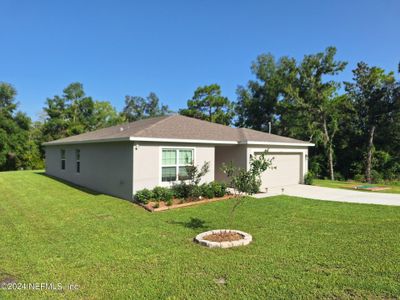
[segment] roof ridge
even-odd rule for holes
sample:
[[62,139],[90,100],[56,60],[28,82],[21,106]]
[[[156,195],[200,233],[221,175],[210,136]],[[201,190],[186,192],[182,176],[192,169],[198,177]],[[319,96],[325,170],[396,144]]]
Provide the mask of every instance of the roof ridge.
[[[158,125],[164,121],[171,118],[177,116],[175,115],[166,115],[162,116],[159,116],[160,120],[158,120],[158,121],[154,123],[149,126],[142,129],[137,132],[136,131],[136,135],[140,135],[139,134],[146,131],[147,130],[148,130],[156,125]],[[149,119],[151,119],[150,117]]]

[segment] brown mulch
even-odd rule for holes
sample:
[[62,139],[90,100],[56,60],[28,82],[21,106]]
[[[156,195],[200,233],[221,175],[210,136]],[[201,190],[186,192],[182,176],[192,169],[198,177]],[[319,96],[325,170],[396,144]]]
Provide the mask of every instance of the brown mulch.
[[241,234],[233,232],[224,232],[226,233],[221,233],[208,235],[203,238],[204,239],[209,241],[218,242],[235,241],[240,240],[244,238]]
[[[172,205],[168,206],[164,201],[156,202],[150,202],[146,204],[137,203],[148,211],[153,212],[164,211],[166,210],[178,208],[190,206],[194,205],[219,201],[230,199],[234,197],[234,195],[229,195],[229,194],[222,197],[218,197],[210,199],[206,198],[198,199],[192,199],[184,201],[181,199],[173,199],[172,201]],[[157,206],[158,203],[158,208]]]

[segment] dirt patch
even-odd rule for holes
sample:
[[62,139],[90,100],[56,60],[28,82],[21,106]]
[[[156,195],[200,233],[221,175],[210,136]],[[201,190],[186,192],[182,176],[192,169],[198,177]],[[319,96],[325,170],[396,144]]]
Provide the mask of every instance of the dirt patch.
[[234,232],[223,232],[221,233],[211,234],[204,237],[203,239],[206,240],[214,242],[227,242],[236,241],[240,240],[244,238],[244,236],[238,233]]
[[0,272],[0,288],[1,286],[2,285],[15,283],[16,282],[16,278],[12,275],[2,271],[1,269]]
[[16,283],[16,279],[12,277],[7,277],[0,279],[0,285],[5,285],[9,284]]

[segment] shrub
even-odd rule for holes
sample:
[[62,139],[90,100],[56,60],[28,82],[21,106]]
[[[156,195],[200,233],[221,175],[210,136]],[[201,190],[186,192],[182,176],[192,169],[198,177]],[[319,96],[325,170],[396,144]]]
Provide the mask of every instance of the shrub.
[[365,180],[365,176],[361,174],[357,174],[354,176],[354,180],[360,182],[364,182]]
[[384,183],[384,179],[382,174],[375,170],[372,170],[371,173],[371,177],[372,183],[376,183],[380,184]]
[[175,197],[181,199],[186,199],[189,197],[190,191],[189,185],[183,182],[182,183],[176,184],[172,186],[172,191]]
[[211,189],[212,189],[215,197],[223,197],[226,193],[226,184],[224,183],[214,181],[209,184]]
[[162,187],[156,186],[158,187],[156,187],[152,190],[154,199],[158,201],[163,200],[164,190],[166,188]]
[[338,172],[334,172],[334,176],[335,180],[339,181],[343,181],[345,180],[344,176],[340,173]]
[[187,185],[189,189],[189,197],[187,198],[197,199],[202,196],[202,188],[200,186],[196,185]]
[[173,204],[172,199],[170,199],[166,201],[166,205],[168,206],[171,206]]
[[192,184],[188,184],[184,182],[180,182],[182,183],[177,184],[172,187],[173,193],[175,196],[177,198],[186,200],[191,198],[196,199],[202,196],[202,186],[200,186]]
[[172,199],[174,195],[173,191],[171,189],[164,187],[158,187],[160,186],[156,187],[152,191],[154,199],[158,201],[167,201]]
[[309,171],[309,173],[308,171],[304,177],[304,184],[308,185],[312,185],[313,184],[314,176],[313,172]]
[[135,198],[138,202],[145,204],[147,204],[150,200],[154,198],[153,192],[151,190],[147,189],[142,189],[136,193]]
[[210,199],[215,197],[215,193],[214,192],[213,187],[210,182],[210,184],[203,184],[200,186],[201,190],[201,196],[205,197]]

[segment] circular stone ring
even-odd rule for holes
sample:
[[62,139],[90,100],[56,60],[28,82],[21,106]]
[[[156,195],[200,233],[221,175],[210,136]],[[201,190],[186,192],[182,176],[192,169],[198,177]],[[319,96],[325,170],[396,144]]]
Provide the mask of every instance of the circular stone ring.
[[[244,246],[250,244],[252,241],[252,236],[249,234],[242,231],[236,230],[224,229],[221,229],[217,230],[213,230],[205,232],[199,234],[195,237],[194,241],[204,246],[211,248],[228,248],[240,246]],[[203,238],[210,235],[214,235],[223,234],[225,233],[235,233],[241,235],[242,237],[241,239],[233,241],[224,241],[222,242],[210,241]]]

